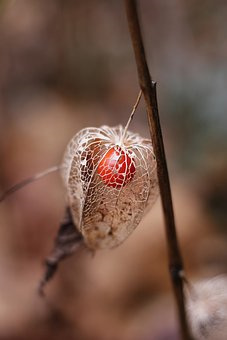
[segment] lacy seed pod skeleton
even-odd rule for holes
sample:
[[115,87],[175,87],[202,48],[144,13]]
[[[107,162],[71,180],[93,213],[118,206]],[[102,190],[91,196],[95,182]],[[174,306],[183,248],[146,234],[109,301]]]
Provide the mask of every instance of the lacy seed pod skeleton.
[[156,166],[156,161],[151,141],[129,131],[128,127],[132,119],[141,97],[140,93],[125,128],[120,125],[112,128],[105,126],[98,128],[86,128],[78,132],[72,139],[68,145],[61,165],[52,167],[21,182],[8,190],[0,197],[0,201],[22,187],[57,170],[61,170],[67,193],[68,204],[75,226],[82,235],[87,246],[93,250],[101,248],[112,248],[123,242],[136,227],[142,219],[145,210],[154,203],[158,195],[158,184]]
[[151,141],[143,138],[127,130],[128,126],[133,114],[131,114],[129,121],[124,130],[121,125],[116,127],[111,128],[107,126],[103,126],[99,128],[87,128],[82,130],[73,137],[68,146],[64,157],[62,171],[63,177],[67,191],[67,196],[71,210],[73,219],[76,226],[82,234],[85,242],[89,248],[94,249],[115,247],[124,241],[139,223],[143,216],[146,208],[154,203],[158,195],[158,185],[156,169],[156,162]]
[[45,285],[54,275],[61,260],[73,254],[79,246],[84,244],[93,251],[99,249],[116,247],[126,239],[137,226],[141,220],[146,210],[153,205],[159,193],[156,166],[156,161],[151,141],[129,131],[128,128],[139,102],[142,93],[141,90],[125,128],[120,125],[112,128],[105,126],[98,128],[86,128],[78,132],[72,139],[68,145],[61,165],[55,166],[26,179],[12,187],[0,196],[0,202],[13,193],[28,184],[56,171],[61,170],[66,189],[68,203],[65,217],[60,226],[55,242],[53,250],[46,260],[46,270],[39,284],[39,293],[43,295],[43,289]]

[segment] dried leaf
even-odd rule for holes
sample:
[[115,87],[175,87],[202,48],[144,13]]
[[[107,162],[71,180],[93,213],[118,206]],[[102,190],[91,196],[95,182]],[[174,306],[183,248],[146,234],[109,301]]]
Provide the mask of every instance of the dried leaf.
[[55,242],[53,250],[50,255],[45,262],[46,269],[43,276],[42,280],[40,281],[38,290],[40,295],[44,295],[44,288],[46,284],[54,275],[58,267],[60,261],[70,256],[76,251],[83,245],[83,238],[81,234],[75,226],[72,217],[69,206],[67,207],[65,217],[63,221],[60,226]]

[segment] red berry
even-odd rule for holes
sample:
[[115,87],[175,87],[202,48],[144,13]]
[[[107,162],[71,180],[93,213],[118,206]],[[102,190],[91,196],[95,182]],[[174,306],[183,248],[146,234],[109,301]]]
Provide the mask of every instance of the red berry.
[[97,170],[100,176],[106,185],[115,188],[120,188],[128,183],[133,179],[135,172],[135,166],[134,159],[132,158],[124,151],[118,146],[114,146],[106,154],[102,160],[101,160]]

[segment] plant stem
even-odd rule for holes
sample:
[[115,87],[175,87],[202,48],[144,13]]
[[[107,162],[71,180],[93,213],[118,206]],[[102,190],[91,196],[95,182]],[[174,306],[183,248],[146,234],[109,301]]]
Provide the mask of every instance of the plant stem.
[[138,106],[142,95],[142,91],[140,89],[140,91],[137,98],[136,102],[133,107],[132,111],[128,120],[123,131],[120,143],[121,145],[123,142],[125,137],[128,130],[128,128],[134,116],[136,110]]
[[157,161],[157,168],[160,192],[165,223],[165,228],[167,241],[168,251],[169,269],[177,307],[181,330],[182,339],[187,340],[192,339],[190,335],[186,317],[185,308],[183,289],[183,262],[178,243],[174,217],[173,205],[167,165],[159,116],[156,89],[156,83],[152,81],[147,64],[140,26],[137,9],[136,0],[125,0],[128,23],[130,33],[136,61],[139,83],[145,99],[148,119],[149,128]]

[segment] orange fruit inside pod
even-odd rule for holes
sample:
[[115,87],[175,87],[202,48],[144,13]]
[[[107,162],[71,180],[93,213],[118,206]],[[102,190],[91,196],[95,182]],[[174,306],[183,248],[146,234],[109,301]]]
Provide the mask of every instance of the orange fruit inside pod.
[[124,186],[132,180],[135,174],[136,169],[135,168],[135,163],[133,158],[125,151],[119,146],[114,146],[108,151],[99,163],[97,171],[103,181],[107,186],[119,189]]

